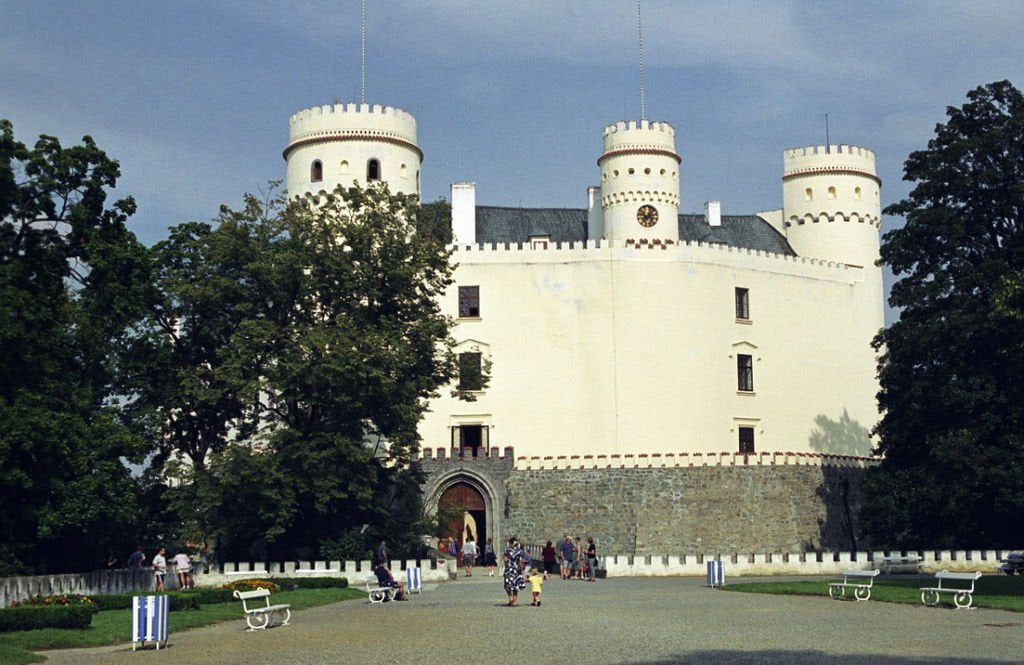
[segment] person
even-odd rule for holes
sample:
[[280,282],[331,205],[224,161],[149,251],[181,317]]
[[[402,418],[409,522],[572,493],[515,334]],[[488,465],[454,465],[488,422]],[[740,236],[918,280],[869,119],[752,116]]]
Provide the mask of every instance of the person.
[[574,548],[572,541],[569,535],[565,535],[564,539],[560,546],[562,558],[561,567],[561,579],[570,579],[572,567]]
[[508,599],[508,606],[517,607],[518,592],[525,587],[522,564],[522,550],[516,538],[512,537],[508,541],[508,545],[503,554],[504,566],[503,582]]
[[574,579],[582,581],[583,577],[584,557],[584,551],[582,547],[582,543],[581,538],[577,536],[575,540],[574,548],[573,575]]
[[596,546],[593,537],[589,535],[586,555],[588,564],[587,573],[588,573],[587,580],[590,582],[594,582],[596,578],[597,561]]
[[187,553],[180,551],[172,557],[177,568],[178,582],[179,589],[183,590],[190,589],[194,587],[192,580],[192,564]]
[[497,564],[496,559],[496,555],[493,544],[492,539],[488,538],[484,547],[484,562],[487,567],[489,576],[494,576],[494,569]]
[[544,578],[536,567],[531,569],[531,573],[529,579],[531,587],[533,601],[530,605],[539,607],[541,603],[540,597]]
[[156,578],[154,592],[160,592],[165,591],[165,578],[167,567],[167,563],[165,555],[165,549],[161,546],[153,558],[152,563]]
[[377,565],[389,565],[390,557],[386,547],[386,542],[384,538],[382,538],[376,550],[374,563]]
[[542,550],[542,562],[544,570],[543,577],[546,580],[550,574],[554,573],[557,561],[557,555],[551,541],[549,539]]
[[471,535],[463,545],[462,554],[467,577],[472,576],[472,570],[477,554],[477,546],[472,536]]
[[129,555],[127,562],[127,567],[130,569],[142,569],[145,561],[145,556],[141,545],[139,545],[134,552]]
[[378,580],[378,585],[383,588],[393,588],[397,589],[395,600],[403,601],[408,599],[404,591],[404,584],[400,581],[396,580],[392,574],[388,565],[386,564],[379,564],[375,567],[374,572]]

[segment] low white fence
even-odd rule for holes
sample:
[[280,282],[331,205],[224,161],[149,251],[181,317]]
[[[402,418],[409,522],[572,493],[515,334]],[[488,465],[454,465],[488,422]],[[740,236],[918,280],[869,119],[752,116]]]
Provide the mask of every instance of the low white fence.
[[[637,556],[613,555],[598,557],[609,577],[676,576],[705,576],[707,560],[723,560],[727,577],[793,575],[835,575],[849,569],[871,569],[879,566],[883,557],[908,554],[920,556],[924,574],[941,570],[958,571],[980,571],[986,574],[998,573],[1000,560],[1016,550],[975,550],[839,552],[815,552],[748,554],[692,554],[673,556]],[[141,592],[153,590],[154,574],[150,569],[105,571],[77,574],[11,577],[0,579],[0,606],[4,607],[33,595],[81,594],[88,595]],[[351,561],[256,562],[226,563],[204,570],[201,564],[193,571],[196,586],[211,587],[237,580],[251,578],[270,579],[279,582],[302,577],[346,577],[351,586],[359,586],[372,572],[371,561]],[[450,558],[441,563],[428,559],[420,560],[391,561],[391,568],[396,578],[404,579],[406,567],[419,566],[424,583],[447,581],[458,571],[456,560]],[[175,589],[177,583],[175,566],[170,565],[166,579],[168,588]]]

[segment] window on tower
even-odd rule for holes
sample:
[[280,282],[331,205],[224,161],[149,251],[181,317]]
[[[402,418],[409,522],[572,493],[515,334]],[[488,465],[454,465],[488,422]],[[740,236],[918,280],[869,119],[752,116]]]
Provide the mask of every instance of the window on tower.
[[737,390],[743,392],[753,392],[753,364],[751,355],[743,354],[737,354],[737,373],[738,381]]
[[462,391],[481,391],[483,386],[482,363],[482,353],[478,352],[465,352],[458,355],[459,374],[458,389]]
[[480,309],[479,286],[459,286],[459,318],[476,318],[480,317]]
[[313,182],[317,182],[322,181],[323,177],[323,168],[321,160],[314,160],[311,165],[310,180]]
[[737,319],[747,321],[750,319],[749,298],[749,289],[741,287],[735,287],[735,313]]
[[367,166],[367,181],[370,182],[381,180],[380,171],[380,161],[374,158],[368,161]]

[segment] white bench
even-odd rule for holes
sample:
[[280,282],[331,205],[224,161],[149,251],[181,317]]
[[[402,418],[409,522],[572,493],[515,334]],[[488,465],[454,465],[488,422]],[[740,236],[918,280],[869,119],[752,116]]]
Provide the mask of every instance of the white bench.
[[382,603],[386,601],[393,601],[397,592],[397,587],[381,587],[375,574],[366,578],[366,587],[369,599],[371,603]]
[[881,559],[881,563],[878,568],[886,574],[891,574],[895,572],[909,572],[920,573],[922,566],[922,560],[920,556],[916,555],[908,555],[904,556],[886,556]]
[[[259,589],[251,591],[235,591],[233,595],[242,601],[246,622],[248,626],[248,631],[266,629],[275,615],[279,616],[283,613],[285,618],[278,623],[283,626],[288,625],[290,618],[290,605],[286,604],[271,605],[269,600],[270,592],[266,589]],[[249,607],[248,602],[260,599],[264,599],[264,606]]]
[[829,596],[834,599],[842,599],[846,597],[847,589],[851,589],[856,601],[869,600],[874,579],[881,571],[877,570],[851,570],[843,571],[843,582],[830,582],[829,587]]
[[[922,604],[934,606],[938,604],[942,593],[952,594],[954,604],[957,609],[970,608],[972,604],[975,584],[976,580],[982,577],[982,572],[964,573],[952,573],[944,570],[934,574],[938,581],[937,586],[920,588]],[[969,583],[969,587],[962,586],[958,587],[943,586],[944,579],[955,582]]]

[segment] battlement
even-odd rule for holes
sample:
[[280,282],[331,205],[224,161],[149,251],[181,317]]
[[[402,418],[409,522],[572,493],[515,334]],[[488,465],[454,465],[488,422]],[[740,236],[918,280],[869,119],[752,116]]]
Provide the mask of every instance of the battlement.
[[670,124],[664,122],[632,121],[622,121],[605,127],[603,136],[604,154],[601,159],[614,154],[622,154],[628,152],[666,153],[678,160],[675,153],[674,130]]
[[864,468],[875,466],[880,462],[880,458],[829,454],[778,451],[747,454],[732,452],[718,452],[632,454],[548,456],[516,457],[514,470],[628,469],[693,467],[750,466],[802,466]]
[[784,180],[796,176],[824,174],[842,174],[867,176],[877,180],[875,152],[861,147],[840,144],[827,146],[822,145],[784,150]]
[[339,132],[357,132],[396,137],[415,144],[417,135],[416,121],[413,115],[399,108],[374,104],[332,104],[308,108],[291,115],[289,122],[289,144],[318,135]]

